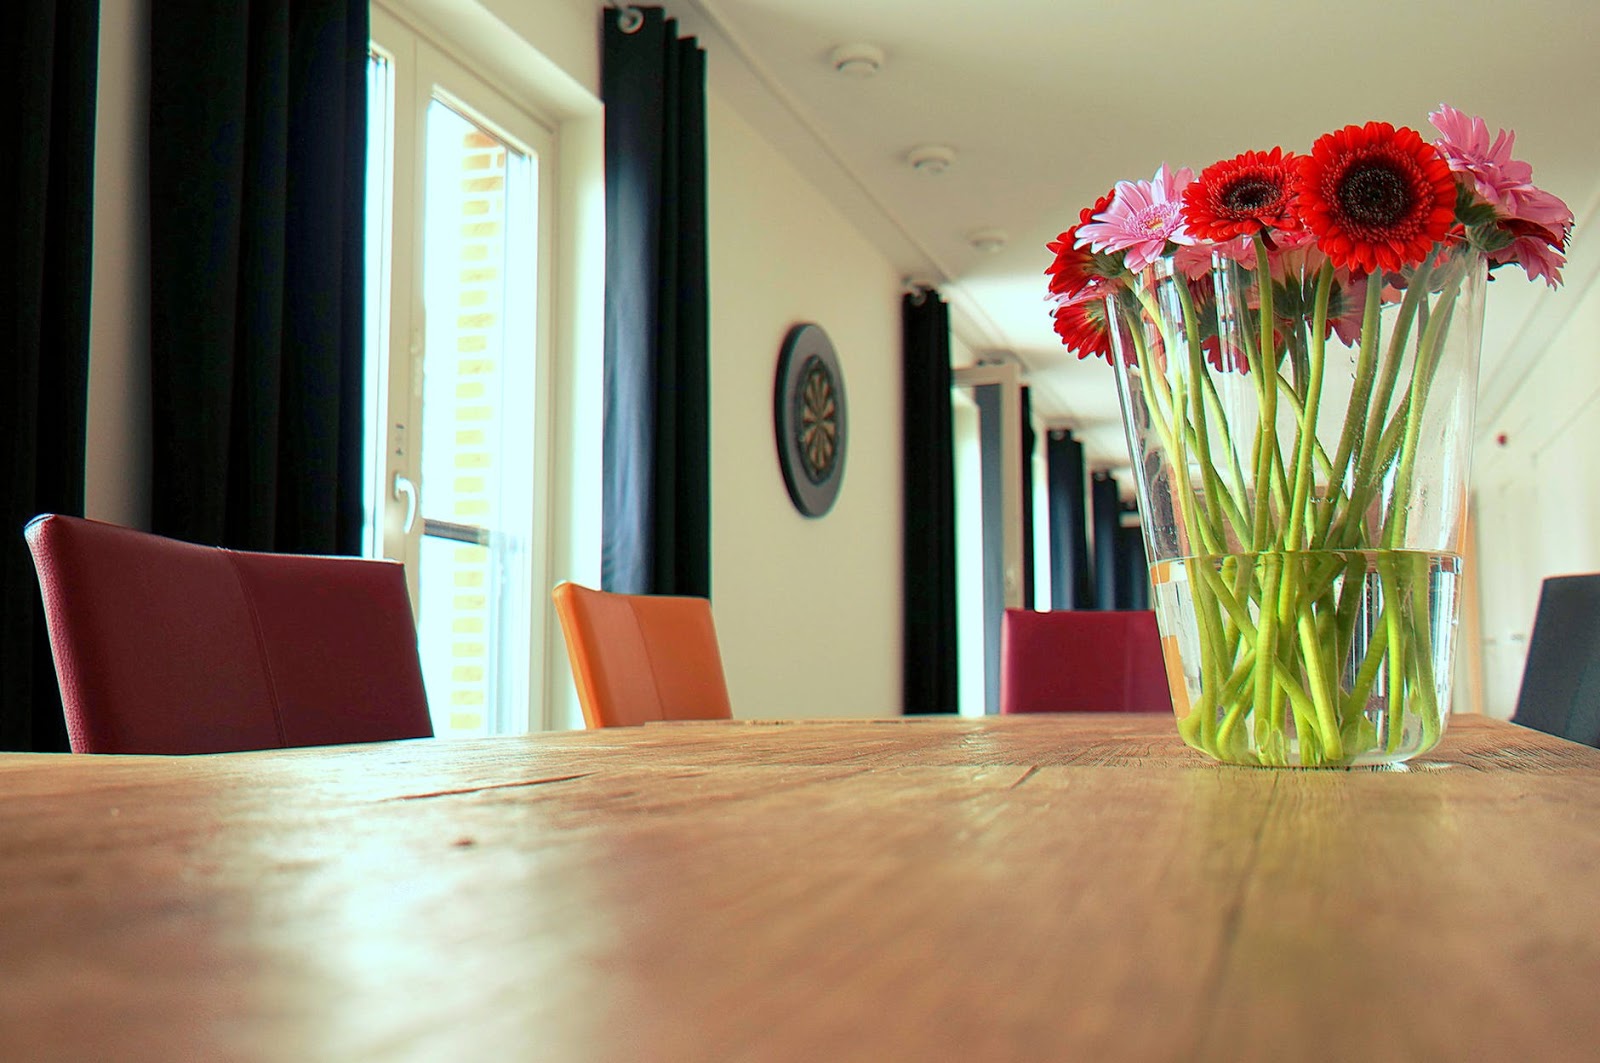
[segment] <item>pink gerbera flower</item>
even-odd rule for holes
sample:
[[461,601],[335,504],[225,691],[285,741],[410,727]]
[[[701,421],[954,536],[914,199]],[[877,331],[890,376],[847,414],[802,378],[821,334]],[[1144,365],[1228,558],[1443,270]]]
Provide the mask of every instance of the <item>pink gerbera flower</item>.
[[1471,181],[1474,193],[1496,211],[1498,228],[1512,237],[1510,244],[1491,253],[1492,265],[1514,263],[1522,267],[1531,279],[1544,278],[1551,287],[1559,285],[1567,240],[1575,217],[1562,199],[1532,184],[1532,166],[1512,157],[1515,134],[1501,128],[1491,141],[1486,123],[1480,117],[1471,117],[1443,103],[1428,119],[1443,136],[1434,143],[1452,170]]
[[1533,185],[1531,164],[1512,158],[1515,133],[1501,128],[1491,142],[1486,122],[1480,117],[1470,117],[1450,106],[1441,104],[1440,109],[1429,115],[1430,122],[1443,135],[1434,143],[1453,171],[1467,175],[1472,181],[1476,192],[1502,216],[1540,225],[1563,238],[1573,221],[1573,213],[1560,198]]
[[1511,244],[1490,254],[1491,267],[1513,263],[1522,267],[1531,281],[1543,278],[1552,290],[1562,283],[1561,269],[1567,261],[1561,250],[1565,247],[1564,236],[1560,237],[1541,226],[1512,219],[1501,222],[1501,227],[1513,236]]
[[1574,220],[1574,214],[1564,201],[1553,194],[1531,185],[1510,189],[1508,197],[1512,205],[1507,212],[1510,218],[1539,225],[1558,234],[1563,247]]
[[1099,252],[1124,252],[1127,269],[1141,271],[1163,253],[1168,243],[1187,245],[1195,242],[1184,227],[1181,215],[1183,189],[1194,180],[1193,170],[1185,167],[1172,174],[1163,163],[1151,181],[1118,182],[1110,207],[1095,215],[1091,222],[1078,226],[1077,244]]
[[1439,109],[1429,115],[1429,121],[1441,135],[1434,143],[1452,171],[1465,174],[1472,180],[1477,194],[1503,214],[1511,215],[1513,190],[1531,185],[1532,169],[1528,163],[1512,158],[1515,134],[1501,128],[1491,141],[1486,122],[1480,117],[1470,117],[1450,106],[1441,104]]
[[1255,248],[1249,236],[1241,236],[1218,243],[1201,243],[1178,247],[1174,254],[1174,265],[1188,280],[1196,280],[1209,274],[1213,265],[1213,253],[1238,263],[1247,269],[1253,269],[1256,264]]

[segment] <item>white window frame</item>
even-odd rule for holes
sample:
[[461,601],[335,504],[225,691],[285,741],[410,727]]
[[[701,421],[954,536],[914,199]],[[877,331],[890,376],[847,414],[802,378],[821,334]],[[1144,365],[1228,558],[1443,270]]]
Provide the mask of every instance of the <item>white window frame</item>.
[[[552,668],[552,623],[548,591],[552,581],[552,545],[557,535],[553,484],[555,304],[557,264],[556,193],[561,182],[555,130],[542,117],[473,70],[415,24],[375,4],[371,7],[371,37],[375,49],[390,59],[395,90],[390,190],[388,364],[382,394],[384,452],[376,456],[383,465],[375,479],[382,493],[380,528],[397,533],[405,519],[407,503],[393,488],[394,468],[388,460],[398,449],[413,481],[420,465],[421,364],[424,356],[423,259],[417,251],[423,229],[426,109],[437,98],[536,162],[538,194],[537,276],[532,385],[528,414],[531,455],[533,517],[528,542],[529,619],[526,661],[527,718],[498,721],[508,731],[543,729],[563,725],[562,713],[552,707],[555,670],[568,683],[564,669]],[[416,609],[420,519],[401,550],[394,550],[392,533],[382,536],[405,563]],[[405,394],[404,408],[397,408],[392,397]],[[396,424],[412,426],[402,440]],[[382,548],[374,541],[368,547],[376,553]]]

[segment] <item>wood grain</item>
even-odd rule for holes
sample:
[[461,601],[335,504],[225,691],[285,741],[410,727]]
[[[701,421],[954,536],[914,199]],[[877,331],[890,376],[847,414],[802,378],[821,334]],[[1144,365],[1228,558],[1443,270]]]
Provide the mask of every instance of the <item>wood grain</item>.
[[1456,717],[1439,751],[1402,771],[1278,771],[1217,766],[1182,747],[1168,718],[1111,714],[996,719],[685,724],[468,742],[420,742],[185,758],[0,755],[0,1056],[9,1059],[1045,1060],[1590,1059],[1600,1044],[1600,937],[1586,911],[1600,865],[1600,752],[1492,720]]

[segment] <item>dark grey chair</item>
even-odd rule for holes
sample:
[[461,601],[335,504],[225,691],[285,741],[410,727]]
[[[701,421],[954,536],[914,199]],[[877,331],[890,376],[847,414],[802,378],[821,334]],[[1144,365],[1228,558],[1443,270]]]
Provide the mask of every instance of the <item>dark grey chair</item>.
[[1600,746],[1600,573],[1546,578],[1543,582],[1513,722],[1592,746]]

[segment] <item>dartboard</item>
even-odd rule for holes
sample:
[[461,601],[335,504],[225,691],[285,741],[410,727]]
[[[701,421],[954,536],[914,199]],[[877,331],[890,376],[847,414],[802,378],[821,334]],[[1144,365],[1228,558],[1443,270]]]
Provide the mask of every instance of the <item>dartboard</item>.
[[807,517],[824,515],[835,502],[842,478],[846,439],[846,412],[843,382],[834,348],[821,326],[807,323],[790,328],[780,351],[774,397],[775,427],[779,460],[788,492],[797,510]]

